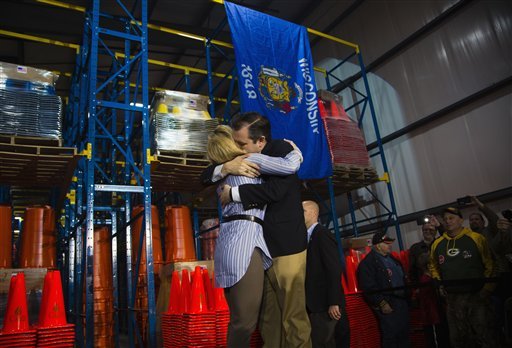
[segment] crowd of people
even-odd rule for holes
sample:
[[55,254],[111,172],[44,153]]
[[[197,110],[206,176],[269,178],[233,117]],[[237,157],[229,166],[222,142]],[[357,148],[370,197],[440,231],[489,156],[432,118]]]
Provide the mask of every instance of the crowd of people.
[[[207,153],[212,165],[203,172],[201,179],[205,185],[216,185],[222,208],[222,218],[215,256],[215,283],[224,288],[230,312],[228,332],[228,347],[248,347],[254,330],[258,327],[266,348],[330,347],[350,347],[350,331],[341,279],[343,271],[338,246],[332,233],[319,223],[319,205],[312,201],[301,201],[301,185],[297,173],[303,158],[300,150],[290,141],[272,139],[269,120],[257,113],[251,112],[235,115],[229,126],[219,126],[209,138]],[[432,215],[422,227],[423,240],[410,247],[410,271],[408,275],[400,262],[391,255],[391,246],[395,240],[384,231],[378,231],[372,237],[372,249],[360,264],[357,273],[359,285],[368,304],[373,310],[379,322],[382,347],[409,347],[409,310],[411,306],[420,306],[427,320],[425,328],[431,347],[499,347],[505,302],[511,295],[512,222],[505,218],[500,218],[473,196],[472,201],[488,219],[487,227],[480,212],[470,215],[470,228],[463,226],[464,219],[460,210],[454,207],[445,209],[440,219]]]

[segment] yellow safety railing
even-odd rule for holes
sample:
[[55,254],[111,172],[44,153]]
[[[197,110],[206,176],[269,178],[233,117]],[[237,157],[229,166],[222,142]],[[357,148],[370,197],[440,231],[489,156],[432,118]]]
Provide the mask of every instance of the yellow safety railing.
[[80,45],[72,43],[68,43],[57,40],[50,39],[37,36],[24,34],[0,29],[0,35],[22,39],[27,40],[59,46],[75,49],[78,54],[80,49]]
[[[208,38],[198,35],[162,26],[152,24],[148,23],[147,27],[150,29],[167,33],[203,42],[207,42]],[[59,1],[53,0],[35,0],[38,2],[57,7],[82,12],[86,12],[84,7],[74,5]],[[318,32],[315,30],[308,28],[308,31],[315,34],[353,47],[357,47],[357,45],[352,44],[344,40],[339,39],[329,35]],[[217,40],[209,40],[213,44],[229,48],[233,48],[232,44],[223,41]],[[318,67],[314,67],[314,70],[321,73],[325,76],[327,73],[326,69]],[[136,24],[141,25],[141,21],[131,21]],[[223,4],[223,1],[211,0],[217,3]],[[220,76],[216,73],[213,73],[214,76]]]
[[[310,28],[306,28],[308,32],[309,33],[313,34],[332,41],[348,46],[355,49],[356,53],[359,53],[359,47],[358,45],[342,39],[326,34],[316,30]],[[224,0],[210,0],[213,2],[219,4],[224,4]]]

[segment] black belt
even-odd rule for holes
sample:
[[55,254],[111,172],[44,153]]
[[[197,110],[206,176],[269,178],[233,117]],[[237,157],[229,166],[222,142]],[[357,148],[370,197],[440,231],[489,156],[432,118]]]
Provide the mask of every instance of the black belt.
[[222,218],[222,222],[227,222],[237,220],[245,220],[255,222],[263,226],[263,220],[257,217],[252,215],[238,214],[239,215],[223,216]]

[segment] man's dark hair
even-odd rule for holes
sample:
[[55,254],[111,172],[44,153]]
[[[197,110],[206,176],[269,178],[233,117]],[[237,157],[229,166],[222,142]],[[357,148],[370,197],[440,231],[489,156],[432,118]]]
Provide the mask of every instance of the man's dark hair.
[[234,116],[231,120],[230,125],[233,130],[237,131],[244,127],[249,126],[248,131],[250,139],[255,142],[263,136],[264,136],[267,142],[271,141],[271,129],[269,120],[256,112],[248,112],[246,113],[241,113]]

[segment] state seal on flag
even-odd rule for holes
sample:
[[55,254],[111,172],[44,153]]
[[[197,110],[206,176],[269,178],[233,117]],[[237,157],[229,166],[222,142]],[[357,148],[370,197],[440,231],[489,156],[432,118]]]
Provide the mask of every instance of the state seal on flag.
[[258,75],[259,89],[260,95],[265,101],[267,108],[272,109],[276,109],[283,113],[288,113],[298,107],[302,103],[303,95],[302,89],[300,87],[296,82],[292,81],[290,76],[282,73],[275,68],[261,66],[261,69]]

